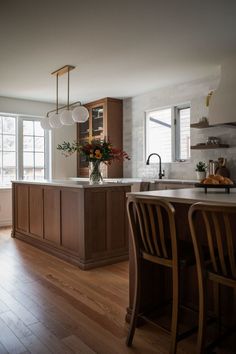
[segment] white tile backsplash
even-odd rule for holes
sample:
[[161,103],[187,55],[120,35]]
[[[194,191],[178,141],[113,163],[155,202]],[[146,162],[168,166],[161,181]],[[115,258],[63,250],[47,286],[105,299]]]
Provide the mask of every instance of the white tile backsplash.
[[[198,122],[201,117],[208,116],[208,109],[206,106],[206,96],[210,90],[217,86],[219,80],[219,76],[213,76],[192,82],[165,88],[124,100],[124,122],[123,127],[124,148],[131,157],[131,161],[125,162],[124,173],[124,177],[143,177],[154,178],[158,176],[159,164],[147,166],[145,159],[145,111],[168,106],[190,102],[191,106],[191,123]],[[163,164],[167,178],[196,179],[195,168],[196,163],[201,160],[207,162],[211,159],[216,160],[221,156],[227,158],[227,166],[230,170],[231,176],[236,181],[236,127],[221,126],[204,129],[191,129],[191,146],[201,142],[206,142],[208,136],[215,136],[220,138],[222,143],[226,143],[230,145],[230,149],[196,150],[191,150],[191,159],[187,162],[176,162],[169,164]]]

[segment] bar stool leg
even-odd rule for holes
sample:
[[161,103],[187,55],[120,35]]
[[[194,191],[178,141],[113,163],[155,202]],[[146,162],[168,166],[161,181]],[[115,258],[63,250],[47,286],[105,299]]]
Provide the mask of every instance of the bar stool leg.
[[203,274],[198,272],[199,295],[199,322],[197,346],[197,354],[204,354],[205,352],[205,345],[206,325],[206,298],[207,294],[206,287],[206,279],[205,279]]
[[[141,280],[140,271],[138,271],[137,273],[136,271],[135,282],[135,288],[133,306],[132,313],[131,317],[129,330],[128,335],[126,341],[126,345],[131,347],[133,339],[136,327],[137,321],[137,317],[139,312],[140,304],[140,291],[141,287],[140,286]],[[140,265],[137,266],[140,267]]]
[[173,294],[172,313],[171,333],[171,339],[170,354],[174,354],[176,353],[177,345],[178,325],[179,309],[179,275],[178,268],[174,266],[172,274],[173,280],[172,279],[173,287]]
[[221,313],[220,296],[220,284],[215,282],[213,283],[214,301],[214,310],[217,320],[218,329],[217,327],[218,333],[219,336],[221,333],[222,326],[221,321]]

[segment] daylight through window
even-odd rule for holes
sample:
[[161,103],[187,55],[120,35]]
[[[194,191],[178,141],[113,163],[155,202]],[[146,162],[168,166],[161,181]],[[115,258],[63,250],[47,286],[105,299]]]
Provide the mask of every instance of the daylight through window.
[[0,184],[9,184],[11,180],[16,179],[16,122],[15,118],[6,116],[0,116],[0,175]]
[[43,130],[40,125],[40,119],[16,116],[10,116],[0,115],[0,185],[7,185],[17,178],[29,180],[30,179],[41,179],[48,178],[49,170],[49,133]]
[[173,161],[186,160],[190,159],[190,107],[185,105],[185,106],[168,107],[168,108],[151,111],[146,114],[146,160],[150,153],[157,153],[161,156],[162,162],[168,163]]

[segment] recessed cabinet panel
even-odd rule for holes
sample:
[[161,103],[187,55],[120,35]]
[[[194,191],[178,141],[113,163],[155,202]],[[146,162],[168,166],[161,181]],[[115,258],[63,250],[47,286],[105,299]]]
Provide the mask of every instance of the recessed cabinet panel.
[[61,227],[60,218],[60,189],[58,188],[45,188],[44,191],[44,238],[49,241],[58,245],[60,245],[60,225]]
[[19,184],[16,187],[16,201],[17,205],[16,212],[16,225],[17,229],[21,231],[28,232],[29,230],[29,212],[28,193],[28,186]]
[[43,236],[43,189],[42,187],[34,186],[30,186],[29,189],[29,199],[30,209],[29,207],[30,219],[29,228],[30,228],[29,232],[35,236],[42,238]]
[[88,245],[88,249],[92,250],[92,254],[96,254],[98,253],[105,252],[107,248],[106,215],[106,191],[103,190],[99,191],[95,191],[91,190],[86,192],[85,207],[85,214],[86,226],[85,224]]
[[[125,194],[118,190],[112,190],[107,193],[107,246],[109,250],[116,249],[120,249],[126,247],[126,229],[127,225],[126,220],[126,210],[123,205],[126,205]],[[115,221],[115,227],[113,226]]]
[[82,206],[82,195],[79,191],[62,190],[61,195],[61,215],[62,221],[61,219],[62,224],[61,245],[67,249],[75,252],[79,252],[79,244],[80,228],[83,228],[83,219],[81,218]]

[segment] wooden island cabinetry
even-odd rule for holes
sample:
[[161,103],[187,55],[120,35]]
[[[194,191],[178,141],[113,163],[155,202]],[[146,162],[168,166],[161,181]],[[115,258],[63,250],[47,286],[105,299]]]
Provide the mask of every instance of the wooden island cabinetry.
[[[114,147],[122,149],[123,145],[123,101],[118,99],[110,98],[106,98],[86,104],[86,106],[89,111],[89,119],[84,123],[77,123],[77,140],[81,143],[98,138],[103,139],[104,137],[109,138]],[[123,164],[115,162],[109,166],[104,166],[103,177],[110,178],[117,178],[123,177]],[[77,177],[88,177],[89,173],[88,168],[88,163],[83,156],[77,154]]]
[[68,261],[77,265],[82,269],[87,269],[124,260],[128,258],[128,224],[126,214],[126,193],[130,191],[130,185],[124,184],[105,184],[101,186],[91,186],[87,183],[71,182],[67,182],[64,184],[24,182],[20,181],[18,182],[13,182],[13,225],[12,236],[18,238]]

